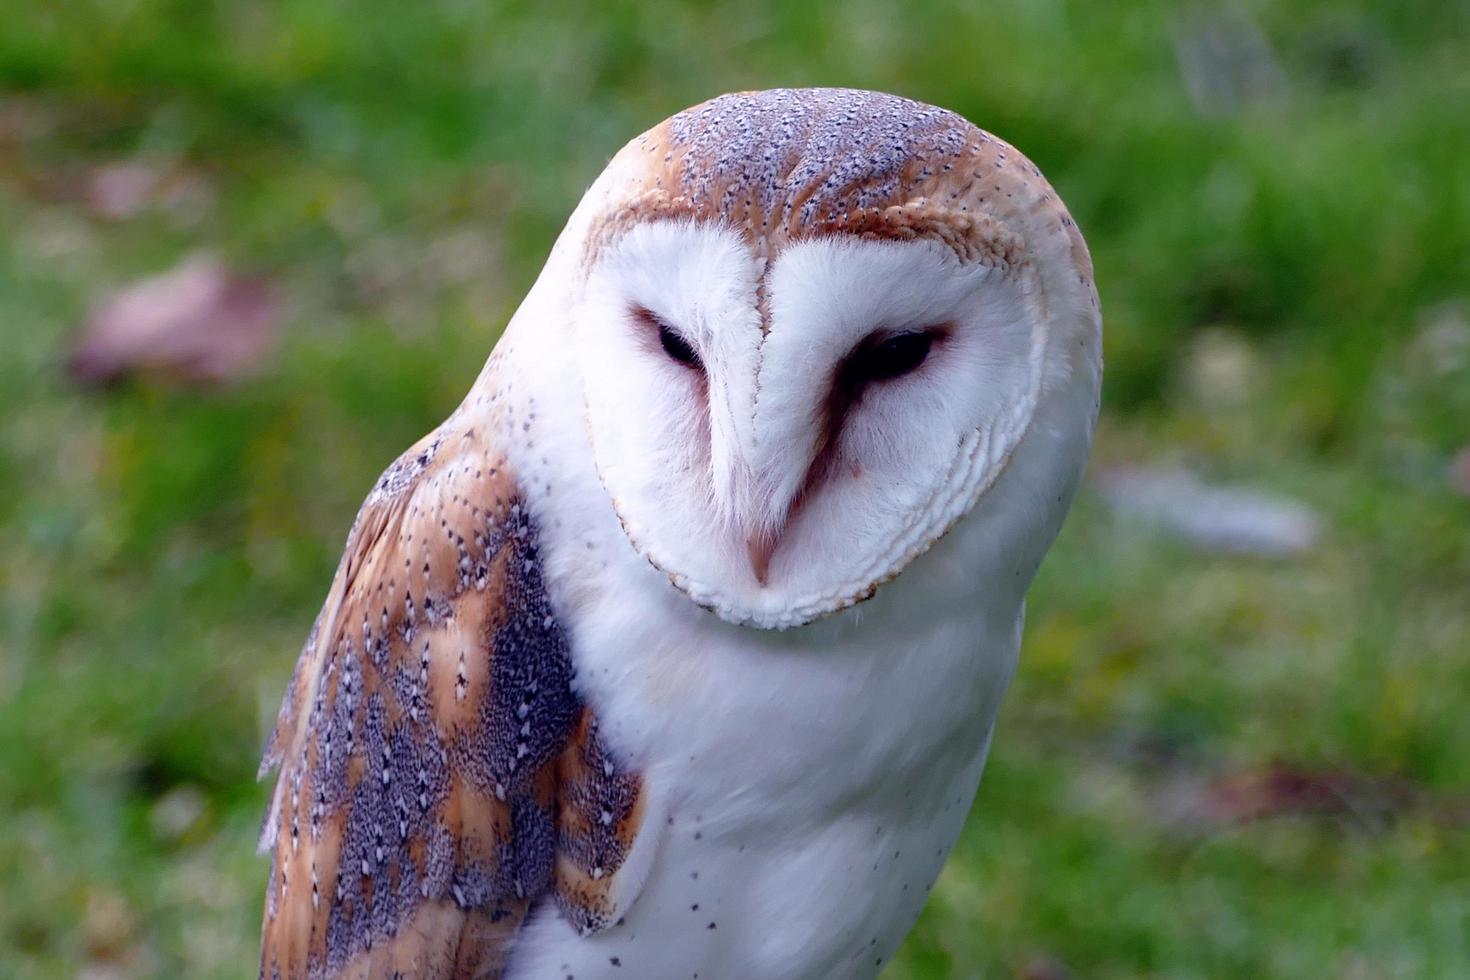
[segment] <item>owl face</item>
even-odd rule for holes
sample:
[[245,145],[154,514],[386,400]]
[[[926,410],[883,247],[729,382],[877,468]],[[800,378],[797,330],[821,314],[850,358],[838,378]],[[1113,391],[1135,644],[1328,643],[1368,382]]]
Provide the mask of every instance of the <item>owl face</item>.
[[[1012,158],[1020,180],[996,177],[994,144],[958,117],[889,96],[850,92],[813,103],[810,92],[741,95],[695,122],[678,117],[625,149],[599,184],[603,202],[587,220],[578,298],[570,314],[593,454],[605,489],[632,545],[690,598],[732,622],[768,628],[799,625],[868,597],[974,508],[1005,470],[1050,394],[1073,377],[1078,358],[1096,359],[1097,308],[1060,208],[1023,158]],[[993,209],[971,208],[977,184],[1000,197]]]

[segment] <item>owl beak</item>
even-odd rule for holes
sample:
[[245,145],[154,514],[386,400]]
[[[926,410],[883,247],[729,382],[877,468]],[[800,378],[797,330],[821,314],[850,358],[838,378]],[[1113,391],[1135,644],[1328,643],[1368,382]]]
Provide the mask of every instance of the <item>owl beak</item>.
[[745,521],[747,530],[746,547],[751,569],[758,584],[763,588],[768,584],[770,565],[774,555],[785,539],[790,528],[802,508],[804,495],[798,492],[794,494],[781,488],[769,492],[760,498],[767,503]]
[[763,587],[767,584],[770,560],[780,541],[781,528],[772,531],[758,533],[747,539],[747,547],[750,564],[757,582]]

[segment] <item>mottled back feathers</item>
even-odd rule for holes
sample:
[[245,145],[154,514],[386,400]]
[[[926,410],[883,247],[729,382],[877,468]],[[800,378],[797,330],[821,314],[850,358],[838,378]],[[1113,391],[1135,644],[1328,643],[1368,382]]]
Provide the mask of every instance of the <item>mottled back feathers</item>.
[[542,582],[537,528],[503,459],[477,430],[458,417],[405,453],[379,480],[354,524],[340,569],[296,669],[263,763],[281,770],[261,840],[274,853],[263,928],[262,977],[497,977],[530,906],[539,896],[555,894],[564,912],[589,931],[607,924],[607,891],[637,830],[638,776],[619,770],[596,736],[596,724],[574,695],[568,644]]

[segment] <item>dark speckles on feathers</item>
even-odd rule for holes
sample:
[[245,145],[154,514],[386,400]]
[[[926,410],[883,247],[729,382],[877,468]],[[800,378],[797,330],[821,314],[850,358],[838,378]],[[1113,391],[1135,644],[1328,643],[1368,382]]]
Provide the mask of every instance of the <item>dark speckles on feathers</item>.
[[491,663],[492,676],[479,709],[479,724],[474,739],[461,745],[467,774],[482,789],[490,793],[501,787],[513,795],[525,789],[535,772],[560,751],[581,708],[571,690],[572,667],[566,641],[546,599],[533,529],[523,507],[512,505],[504,534],[500,536],[507,549],[503,617],[489,641],[491,650],[516,650],[515,657],[495,657]]
[[379,499],[393,497],[410,487],[426,469],[438,453],[442,440],[434,437],[422,450],[403,455],[382,474],[368,499],[369,504]]
[[[793,241],[841,233],[874,240],[931,240],[951,250],[960,261],[1013,271],[1042,245],[1042,236],[1060,234],[1077,262],[1090,276],[1090,263],[1079,235],[1047,218],[1066,213],[1034,166],[1008,145],[947,110],[882,93],[842,89],[777,89],[725,95],[680,113],[644,135],[645,146],[655,144],[663,151],[655,158],[631,144],[612,165],[624,178],[588,232],[583,261],[592,261],[603,247],[631,226],[651,220],[713,221],[742,232],[758,259],[769,262]],[[994,201],[979,197],[982,178],[996,189]],[[764,309],[763,284],[757,284],[757,305]]]
[[[345,969],[385,943],[404,949],[459,943],[459,938],[405,929],[430,904],[460,909],[473,962],[498,962],[533,899],[552,889],[558,839],[552,776],[583,709],[571,690],[572,667],[567,643],[542,581],[537,528],[501,461],[470,441],[435,436],[421,442],[384,473],[355,522],[336,582],[300,661],[265,760],[285,765],[262,843],[274,848],[263,943],[262,974],[296,977]],[[460,928],[441,916],[430,929]]]
[[739,93],[720,97],[672,117],[668,134],[682,151],[681,188],[689,198],[718,200],[717,211],[730,216],[739,206],[762,215],[777,214],[781,225],[813,225],[857,211],[893,204],[915,174],[957,156],[970,140],[975,127],[952,112],[883,93],[832,89],[808,89]]
[[642,778],[620,767],[600,738],[595,716],[584,711],[558,766],[558,805],[557,850],[562,859],[556,882],[556,897],[559,910],[584,935],[607,927],[611,918],[608,890],[623,864],[641,823],[640,810]]

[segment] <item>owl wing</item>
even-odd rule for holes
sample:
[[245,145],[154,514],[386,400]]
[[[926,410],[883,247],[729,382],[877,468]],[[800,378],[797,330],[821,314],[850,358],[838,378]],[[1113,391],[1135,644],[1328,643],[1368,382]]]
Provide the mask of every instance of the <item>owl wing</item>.
[[601,929],[632,900],[648,860],[628,861],[645,810],[640,777],[620,770],[597,736],[597,721],[574,695],[568,642],[544,591],[535,524],[504,461],[475,430],[450,423],[408,450],[379,480],[355,521],[328,597],[297,664],[261,767],[280,770],[260,840],[273,857],[263,925],[261,977],[498,978],[532,901],[549,894],[584,933]]

